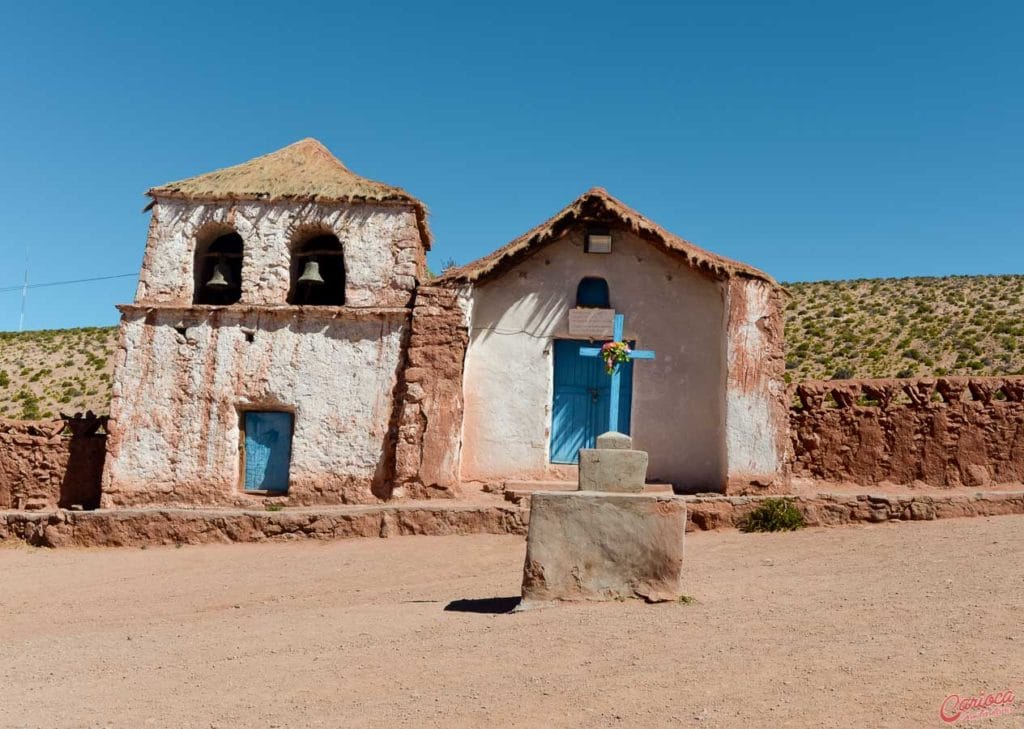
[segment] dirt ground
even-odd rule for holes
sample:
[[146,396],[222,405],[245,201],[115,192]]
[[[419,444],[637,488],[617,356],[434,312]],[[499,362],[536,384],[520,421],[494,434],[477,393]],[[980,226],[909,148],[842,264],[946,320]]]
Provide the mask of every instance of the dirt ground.
[[518,592],[524,547],[522,538],[501,536],[429,537],[117,550],[41,550],[20,546],[0,549],[0,727],[26,727],[627,727],[891,727],[942,726],[938,710],[946,696],[1012,690],[1020,696],[1018,714],[966,725],[1024,727],[1024,518],[1012,516],[802,531],[790,534],[695,533],[687,536],[687,591],[696,602],[648,605],[633,601],[563,606],[506,614]]

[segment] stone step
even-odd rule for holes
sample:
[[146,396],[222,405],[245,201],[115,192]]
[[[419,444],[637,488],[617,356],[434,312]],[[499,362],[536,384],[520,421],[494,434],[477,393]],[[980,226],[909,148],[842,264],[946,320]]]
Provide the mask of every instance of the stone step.
[[[549,491],[566,492],[578,490],[578,483],[567,481],[548,482],[544,481],[507,481],[503,492],[505,499],[515,504],[520,504],[533,493],[539,491]],[[643,493],[648,494],[673,494],[672,484],[646,484]]]
[[510,480],[503,483],[503,491],[527,492],[542,491],[569,491],[578,489],[576,480],[570,481],[532,481]]

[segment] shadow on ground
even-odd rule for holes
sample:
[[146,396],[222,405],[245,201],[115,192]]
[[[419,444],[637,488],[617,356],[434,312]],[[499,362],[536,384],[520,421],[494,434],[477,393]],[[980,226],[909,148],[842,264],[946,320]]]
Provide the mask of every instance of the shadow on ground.
[[461,599],[452,601],[445,606],[444,611],[486,614],[500,614],[512,612],[522,599],[518,596],[499,597],[472,599]]

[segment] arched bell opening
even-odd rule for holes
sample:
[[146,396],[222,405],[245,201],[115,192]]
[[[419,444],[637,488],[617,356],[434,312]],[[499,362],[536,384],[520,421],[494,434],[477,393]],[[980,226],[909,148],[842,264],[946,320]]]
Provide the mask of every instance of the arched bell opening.
[[209,305],[230,305],[238,302],[241,297],[241,277],[243,257],[243,242],[240,235],[229,228],[219,228],[200,236],[197,242],[194,264],[194,290],[193,303]]
[[297,305],[332,306],[345,305],[345,275],[344,254],[340,240],[334,234],[316,233],[293,246],[290,271],[290,288],[287,303]]

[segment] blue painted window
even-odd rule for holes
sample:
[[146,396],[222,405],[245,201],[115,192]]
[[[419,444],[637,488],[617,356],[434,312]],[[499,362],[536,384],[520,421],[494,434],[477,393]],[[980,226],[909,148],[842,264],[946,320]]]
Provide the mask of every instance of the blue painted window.
[[596,277],[586,277],[581,280],[577,288],[576,307],[597,308],[610,308],[610,303],[609,288],[605,279]]
[[293,427],[293,415],[287,412],[247,411],[244,415],[244,425],[245,437],[244,444],[245,490],[284,493],[288,491],[289,472]]

